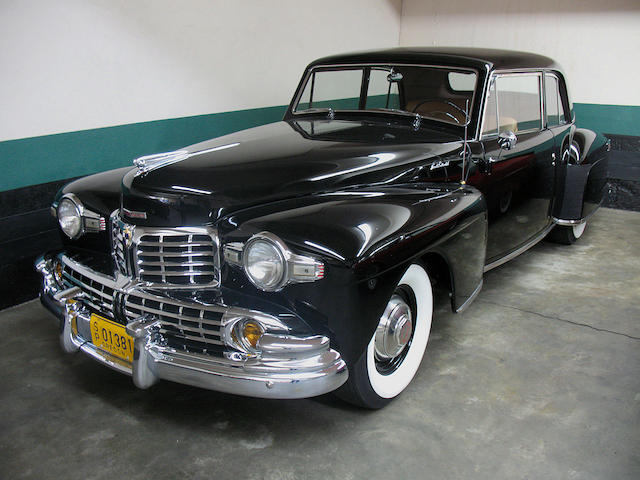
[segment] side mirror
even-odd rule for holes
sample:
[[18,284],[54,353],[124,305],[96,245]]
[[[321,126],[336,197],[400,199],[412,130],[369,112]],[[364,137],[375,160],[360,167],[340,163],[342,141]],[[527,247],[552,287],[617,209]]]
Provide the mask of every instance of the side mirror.
[[510,150],[515,147],[517,142],[517,138],[514,132],[510,131],[506,131],[500,133],[497,140],[498,144],[501,148],[506,150]]

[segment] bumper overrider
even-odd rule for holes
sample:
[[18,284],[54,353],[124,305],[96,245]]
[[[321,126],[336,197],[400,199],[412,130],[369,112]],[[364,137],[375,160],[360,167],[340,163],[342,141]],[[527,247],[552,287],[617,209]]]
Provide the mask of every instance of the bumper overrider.
[[[123,280],[94,271],[63,254],[40,256],[34,264],[43,277],[41,301],[60,321],[60,340],[63,350],[70,353],[81,351],[103,364],[132,377],[135,386],[145,389],[162,379],[227,393],[266,398],[290,399],[316,396],[335,390],[347,380],[348,370],[339,353],[331,348],[326,336],[296,336],[283,332],[265,332],[259,340],[257,351],[249,354],[230,350],[218,355],[176,349],[163,340],[162,313],[148,307],[136,317],[127,315],[126,332],[133,340],[133,353],[131,362],[104,349],[92,342],[91,327],[92,316],[96,311],[97,302],[108,299],[110,293],[114,298],[155,298],[152,293]],[[254,319],[262,323],[279,322],[275,318],[261,312],[221,305],[207,305],[207,310],[219,312],[221,317],[220,328],[224,330],[227,323],[239,318]],[[186,310],[204,307],[199,303],[173,299],[172,303]],[[60,282],[60,274],[54,271],[54,259],[64,265],[65,282]]]

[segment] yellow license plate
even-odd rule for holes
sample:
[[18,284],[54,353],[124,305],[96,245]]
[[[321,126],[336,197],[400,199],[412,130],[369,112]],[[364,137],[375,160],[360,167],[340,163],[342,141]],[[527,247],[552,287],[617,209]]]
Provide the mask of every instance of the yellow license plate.
[[95,314],[91,314],[90,322],[93,344],[99,348],[131,363],[133,359],[133,348],[134,342],[132,337],[126,333],[124,326],[111,321]]

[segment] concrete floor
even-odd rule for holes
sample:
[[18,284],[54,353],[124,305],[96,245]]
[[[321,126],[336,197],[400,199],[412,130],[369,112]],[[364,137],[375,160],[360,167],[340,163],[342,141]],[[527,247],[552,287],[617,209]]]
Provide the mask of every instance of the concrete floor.
[[374,412],[355,409],[329,396],[299,401],[271,401],[231,396],[164,382],[147,391],[136,390],[129,379],[80,355],[68,356],[60,351],[52,318],[35,300],[0,313],[0,405],[0,478],[115,479],[232,478],[236,479],[359,478],[411,479],[416,478],[459,479],[640,479],[640,213],[600,209],[578,244],[570,247],[542,243],[515,260],[487,274],[483,292],[466,313],[456,316],[440,308],[422,367],[410,387],[386,409]]

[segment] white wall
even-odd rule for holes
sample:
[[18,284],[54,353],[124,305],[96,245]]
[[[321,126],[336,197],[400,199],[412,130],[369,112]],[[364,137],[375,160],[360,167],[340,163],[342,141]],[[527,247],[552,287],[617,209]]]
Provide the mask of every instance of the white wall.
[[398,46],[401,0],[328,0],[318,1],[202,0],[0,0],[0,106],[0,141],[4,140],[129,123],[267,106],[287,104],[305,65],[317,57],[346,51]]
[[547,54],[560,62],[568,73],[574,102],[640,105],[640,0],[523,1],[507,0],[448,0],[444,2],[413,0],[235,0],[0,0],[0,141],[63,132],[144,121],[286,104],[305,65],[316,57],[353,50],[392,47],[400,45],[465,45],[519,49]]
[[567,75],[574,102],[625,105],[640,105],[640,0],[581,0],[577,1],[545,0],[528,1],[514,0],[449,0],[442,2],[415,0],[403,0],[400,42],[402,46],[424,45],[453,46],[470,46],[515,49],[544,54],[553,58],[563,66]]

